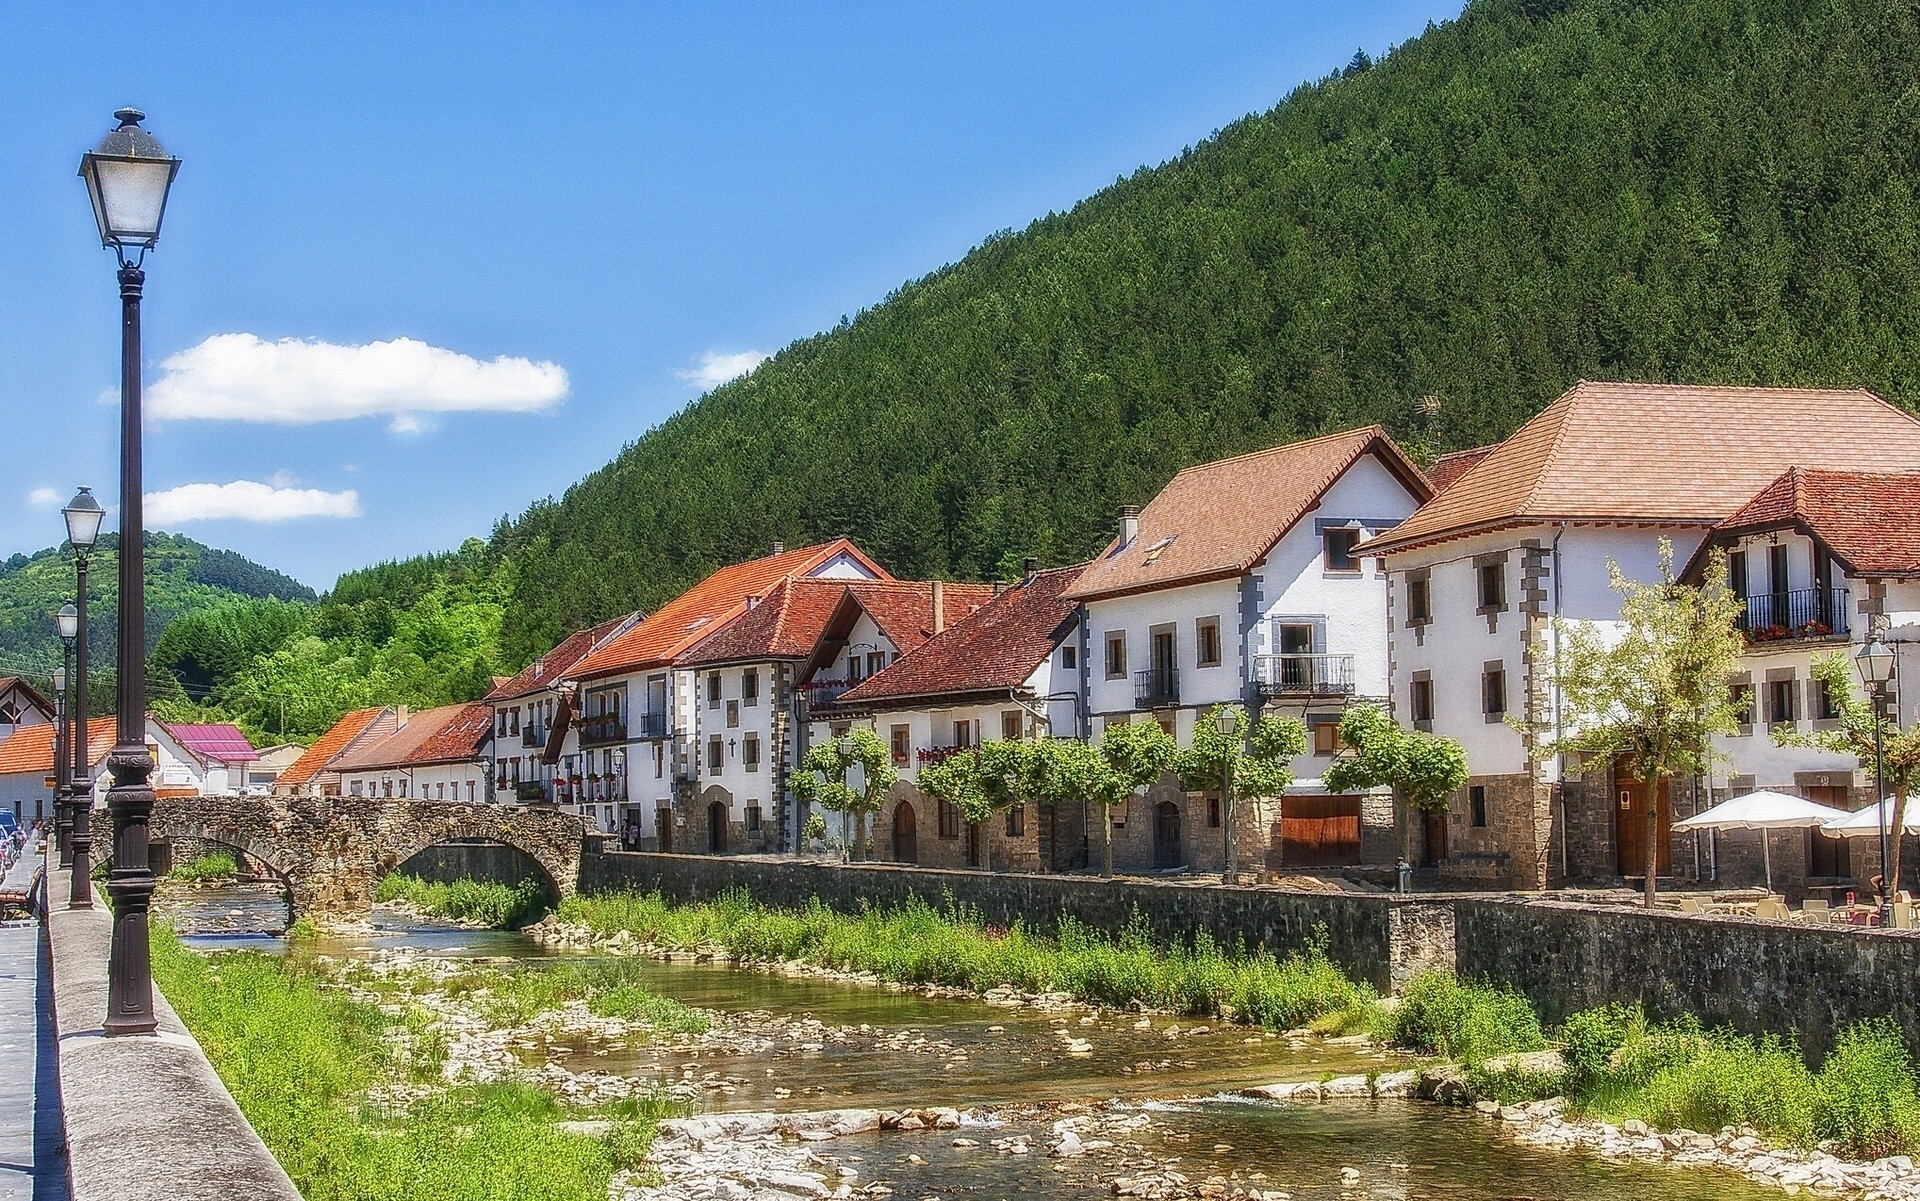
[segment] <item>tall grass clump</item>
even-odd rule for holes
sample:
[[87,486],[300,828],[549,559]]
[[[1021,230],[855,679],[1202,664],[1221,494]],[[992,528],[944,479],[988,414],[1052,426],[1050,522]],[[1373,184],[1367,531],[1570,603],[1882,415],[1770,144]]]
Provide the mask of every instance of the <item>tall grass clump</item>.
[[404,901],[426,913],[455,920],[473,922],[497,929],[517,929],[538,919],[546,910],[544,888],[531,877],[513,885],[462,879],[449,883],[432,882],[398,872],[391,872],[381,880],[375,895],[376,902]]
[[521,1025],[542,1013],[575,1001],[585,1001],[596,1015],[645,1021],[659,1033],[704,1033],[711,1024],[707,1013],[653,993],[637,983],[644,965],[632,959],[565,959],[554,961],[533,961],[509,967],[474,967],[445,979],[440,986],[450,996],[470,1000],[485,1019],[494,1024]]
[[1446,972],[1430,971],[1418,975],[1407,988],[1388,1025],[1392,1042],[1406,1049],[1449,1057],[1472,1067],[1494,1056],[1542,1049],[1547,1045],[1536,1011],[1522,995],[1490,986],[1460,982]]
[[[656,1114],[614,1114],[614,1132],[604,1139],[565,1132],[557,1123],[567,1115],[552,1095],[523,1084],[498,1084],[437,1090],[395,1112],[366,1103],[366,1089],[410,1072],[389,1036],[399,1019],[326,986],[295,961],[242,952],[203,958],[183,948],[168,930],[156,926],[152,943],[155,979],[200,1043],[236,1101],[308,1201],[411,1201],[423,1197],[456,1197],[473,1201],[604,1201],[614,1171],[640,1165]],[[418,1080],[434,1067],[431,1050],[412,1073]]]
[[232,852],[220,850],[187,862],[175,865],[169,873],[169,878],[185,882],[194,882],[237,877],[239,866]]
[[1118,1007],[1138,1006],[1289,1028],[1316,1022],[1344,1028],[1367,1021],[1378,1002],[1372,990],[1349,979],[1327,956],[1324,936],[1285,956],[1221,946],[1203,934],[1183,946],[1159,947],[1138,912],[1117,935],[1108,935],[1063,916],[1054,938],[1039,936],[1020,923],[1005,928],[989,925],[978,911],[952,902],[938,909],[915,897],[895,907],[872,907],[852,915],[835,912],[815,899],[801,910],[764,907],[742,891],[732,891],[710,902],[674,906],[657,894],[628,893],[568,898],[558,912],[562,920],[608,934],[624,929],[642,941],[669,948],[722,947],[739,961],[800,961],[906,983],[931,984],[982,992],[999,987],[1068,994],[1080,1000]]
[[1842,1032],[1814,1081],[1815,1126],[1821,1137],[1837,1140],[1857,1156],[1878,1157],[1920,1149],[1920,1102],[1913,1066],[1899,1025],[1885,1017],[1858,1023]]

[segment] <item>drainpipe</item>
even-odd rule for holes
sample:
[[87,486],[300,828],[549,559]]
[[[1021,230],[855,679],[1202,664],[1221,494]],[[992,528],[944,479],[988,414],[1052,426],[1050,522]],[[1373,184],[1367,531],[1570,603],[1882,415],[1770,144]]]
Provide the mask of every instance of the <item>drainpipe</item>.
[[1563,702],[1561,684],[1561,642],[1558,625],[1561,616],[1562,596],[1562,563],[1559,544],[1568,527],[1566,522],[1561,522],[1551,544],[1553,581],[1552,596],[1554,623],[1554,723],[1560,816],[1560,844],[1563,887],[1567,881],[1570,870],[1568,815],[1566,795],[1566,756],[1563,747]]

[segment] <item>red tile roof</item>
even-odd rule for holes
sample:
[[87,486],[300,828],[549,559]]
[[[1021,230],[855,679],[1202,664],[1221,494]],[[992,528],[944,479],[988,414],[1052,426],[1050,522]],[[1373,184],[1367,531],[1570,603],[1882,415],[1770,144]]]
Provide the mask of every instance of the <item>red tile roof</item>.
[[[31,772],[44,776],[53,772],[53,743],[56,727],[53,722],[20,728],[0,744],[0,775]],[[116,741],[116,719],[112,716],[92,718],[88,723],[88,753],[86,761],[90,767],[99,763]]]
[[275,780],[276,787],[294,788],[303,786],[329,767],[332,761],[377,718],[386,710],[382,707],[373,707],[345,714]]
[[897,703],[925,698],[1021,688],[1072,627],[1076,604],[1068,594],[1088,566],[1084,564],[1042,571],[994,597],[973,614],[848,691],[839,699],[842,706]]
[[1888,473],[1816,470],[1794,467],[1777,477],[1745,504],[1714,527],[1722,543],[1737,535],[1785,527],[1798,527],[1823,543],[1853,576],[1920,575],[1920,472]]
[[231,724],[159,723],[179,745],[202,758],[227,763],[250,762],[257,758],[257,752],[245,735],[237,726]]
[[643,617],[636,612],[571,634],[549,652],[537,658],[515,675],[496,679],[486,699],[493,702],[512,700],[555,687],[564,676],[593,650]]
[[484,701],[444,706],[411,715],[405,724],[393,733],[342,756],[330,768],[338,772],[415,767],[478,758],[494,727],[492,704]]
[[1920,421],[1865,390],[1752,388],[1581,381],[1491,451],[1406,522],[1366,544],[1369,551],[1390,550],[1517,524],[1580,521],[1712,524],[1732,512],[1787,468],[1796,465],[1841,470],[1899,470],[1920,461]]
[[[802,578],[783,581],[763,600],[676,660],[681,666],[774,659],[812,659],[823,643],[845,638],[861,611],[869,615],[901,655],[921,645],[934,635],[933,581],[866,581]],[[944,625],[953,625],[981,607],[993,594],[992,585],[940,582]]]
[[1112,544],[1082,574],[1071,595],[1078,601],[1238,575],[1259,561],[1315,504],[1330,486],[1365,454],[1377,455],[1419,502],[1432,494],[1424,474],[1378,426],[1368,426],[1181,470],[1140,512],[1138,535],[1125,549]]
[[1433,491],[1437,495],[1466,472],[1494,449],[1494,444],[1447,453],[1439,457],[1427,469],[1426,474]]
[[748,598],[766,596],[779,581],[813,572],[844,553],[883,580],[892,578],[844,537],[828,543],[769,556],[720,569],[575,665],[568,674],[571,678],[590,679],[673,663],[679,656],[747,610]]

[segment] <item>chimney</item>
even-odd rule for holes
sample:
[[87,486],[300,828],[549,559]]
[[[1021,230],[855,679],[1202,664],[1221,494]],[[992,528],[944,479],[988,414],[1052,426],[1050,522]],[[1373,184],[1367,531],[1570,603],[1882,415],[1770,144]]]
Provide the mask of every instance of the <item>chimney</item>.
[[774,556],[778,556],[786,552],[783,540],[774,540],[771,545],[770,555]]
[[1039,561],[1037,557],[1029,556],[1023,560],[1023,579],[1030,582],[1036,575],[1039,569]]
[[1119,512],[1119,549],[1126,549],[1138,536],[1140,509],[1137,505],[1122,506]]
[[945,627],[944,600],[944,582],[936,579],[931,584],[931,603],[933,619],[933,633],[938,634],[944,631]]

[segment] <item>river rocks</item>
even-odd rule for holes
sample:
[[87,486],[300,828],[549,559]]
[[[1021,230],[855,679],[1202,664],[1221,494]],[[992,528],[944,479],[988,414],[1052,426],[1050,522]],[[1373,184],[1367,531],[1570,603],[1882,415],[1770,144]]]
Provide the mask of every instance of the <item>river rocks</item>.
[[1548,1050],[1515,1053],[1487,1058],[1480,1067],[1489,1074],[1516,1072],[1532,1075],[1557,1075],[1564,1072],[1566,1066],[1563,1054],[1559,1050]]
[[1463,1066],[1449,1064],[1426,1068],[1421,1071],[1415,1093],[1421,1099],[1452,1105],[1464,1104],[1471,1099],[1472,1088],[1468,1073]]

